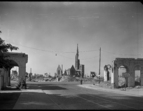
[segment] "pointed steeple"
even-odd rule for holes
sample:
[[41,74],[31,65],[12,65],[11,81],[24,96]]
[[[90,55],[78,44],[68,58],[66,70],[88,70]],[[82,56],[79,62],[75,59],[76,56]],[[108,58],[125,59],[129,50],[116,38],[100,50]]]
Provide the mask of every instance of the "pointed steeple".
[[77,52],[75,56],[75,69],[78,70],[79,68],[79,58],[78,60],[79,56],[78,43],[77,45]]
[[78,43],[77,46],[77,57],[79,54],[78,47]]

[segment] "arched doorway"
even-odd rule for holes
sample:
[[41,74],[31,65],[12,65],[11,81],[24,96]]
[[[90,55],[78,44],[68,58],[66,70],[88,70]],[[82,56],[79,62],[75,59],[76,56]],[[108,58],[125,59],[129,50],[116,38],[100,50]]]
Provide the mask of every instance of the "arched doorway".
[[[123,72],[124,73],[128,72],[128,68],[126,66],[122,65],[118,68],[118,86],[120,87],[124,87],[125,86],[125,82],[127,82],[123,76]],[[127,87],[127,84],[126,85]]]
[[17,66],[13,66],[15,67],[11,68],[10,73],[10,82],[13,83],[17,83],[19,79],[19,67]]
[[[9,62],[9,68],[7,69],[8,71],[8,76],[6,77],[7,79],[7,86],[11,86],[11,72],[14,67],[19,67],[17,62],[16,62],[13,60],[8,60]],[[19,72],[18,70],[18,72],[17,75]],[[18,74],[17,76],[19,77]],[[16,83],[18,80],[17,78],[17,80]]]
[[[8,70],[9,72],[9,77],[10,79],[10,72],[11,68],[14,68],[12,67],[17,66],[19,70],[18,73],[19,74],[18,78],[18,82],[20,82],[24,80],[26,80],[26,75],[25,77],[26,73],[26,64],[28,61],[28,55],[27,55],[24,53],[15,53],[5,52],[7,53],[3,53],[7,56],[8,55],[7,61],[8,59],[10,62],[10,66]],[[7,80],[10,81],[9,79]]]
[[141,85],[141,71],[139,70],[141,70],[139,65],[136,65],[135,68],[135,86]]

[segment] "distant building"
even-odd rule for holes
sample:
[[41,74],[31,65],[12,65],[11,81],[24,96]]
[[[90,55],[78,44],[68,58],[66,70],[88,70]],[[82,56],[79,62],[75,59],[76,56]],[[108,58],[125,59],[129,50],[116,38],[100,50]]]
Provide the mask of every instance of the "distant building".
[[80,65],[80,75],[78,75],[84,77],[84,65]]
[[77,76],[76,75],[76,71],[73,65],[72,65],[70,69],[68,71],[69,75],[73,77]]
[[66,76],[67,76],[67,71],[65,70],[63,75]]
[[18,74],[17,70],[12,70],[12,74],[16,76],[18,76]]
[[15,79],[18,78],[18,74],[17,70],[12,70],[11,79]]
[[70,68],[66,70],[67,75],[70,76]]
[[95,77],[96,75],[96,73],[94,72],[90,72],[90,77]]
[[80,65],[79,54],[78,47],[78,43],[77,45],[77,52],[75,56],[75,68],[72,64],[71,68],[70,68],[66,70],[68,76],[69,75],[75,77],[80,77],[82,73],[82,77],[84,77],[84,65]]
[[62,77],[63,73],[63,66],[60,67],[60,65],[58,65],[57,72],[58,73],[56,73],[58,77]]

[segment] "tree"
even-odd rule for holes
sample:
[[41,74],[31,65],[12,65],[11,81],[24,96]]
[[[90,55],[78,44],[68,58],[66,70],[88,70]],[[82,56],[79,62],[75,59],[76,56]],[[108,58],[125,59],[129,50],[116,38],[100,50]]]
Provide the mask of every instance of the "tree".
[[6,44],[4,40],[0,38],[0,51],[1,53],[5,52],[9,52],[8,51],[9,48],[12,52],[12,50],[17,50],[19,48],[10,44]]
[[[1,38],[0,39],[0,64],[1,62],[0,66],[3,67],[5,67],[6,68],[10,66],[10,60],[5,60],[7,59],[5,58],[9,56],[4,55],[4,52],[8,52],[8,50],[12,50],[10,51],[15,50],[17,50],[19,48],[10,44],[6,44],[4,40]],[[0,31],[1,34],[3,32],[1,31]]]

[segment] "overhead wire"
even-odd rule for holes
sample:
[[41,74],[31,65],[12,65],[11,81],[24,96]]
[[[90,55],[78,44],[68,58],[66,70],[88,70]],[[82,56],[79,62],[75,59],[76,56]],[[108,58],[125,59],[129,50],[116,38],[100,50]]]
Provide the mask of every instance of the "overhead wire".
[[[24,46],[25,45],[18,44],[7,40],[4,40],[12,43],[12,44],[18,45],[26,48],[30,48],[30,49],[39,50],[39,51],[45,51],[46,52],[54,53],[57,56],[58,55],[64,57],[64,58],[68,58],[68,59],[74,59],[74,58],[71,58],[63,55],[61,55],[65,53],[76,53],[76,51],[75,52],[74,51],[68,52],[67,51],[53,51],[53,50],[44,50],[44,49],[38,49],[39,48],[29,47],[29,46]],[[103,51],[102,49],[101,53],[103,54],[103,53],[108,53],[109,54],[110,53],[113,57],[117,57],[117,56],[124,56],[125,57],[125,56],[130,56],[125,54],[117,54],[118,53],[110,52],[110,51],[106,51],[105,50]],[[80,53],[86,53],[86,52],[95,52],[95,51],[99,51],[99,49],[95,49],[95,50],[86,50],[86,51],[79,51]],[[92,57],[92,58],[81,58],[81,60],[88,60],[99,56],[98,55],[97,56],[96,55],[94,55],[95,57]],[[102,52],[104,52],[102,53]],[[134,56],[135,56],[135,55]],[[136,56],[137,56],[137,55]]]

